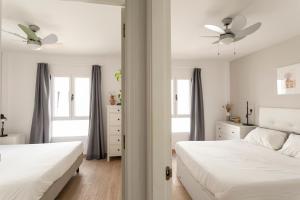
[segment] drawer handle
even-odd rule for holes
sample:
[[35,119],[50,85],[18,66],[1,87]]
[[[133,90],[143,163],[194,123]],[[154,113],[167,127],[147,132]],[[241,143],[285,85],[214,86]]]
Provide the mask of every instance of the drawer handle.
[[121,139],[116,140],[119,142],[120,140]]
[[120,149],[116,150],[119,151],[120,151]]
[[119,121],[120,119],[121,118],[116,119]]
[[232,131],[233,134],[236,132]]
[[119,108],[117,111],[120,112]]

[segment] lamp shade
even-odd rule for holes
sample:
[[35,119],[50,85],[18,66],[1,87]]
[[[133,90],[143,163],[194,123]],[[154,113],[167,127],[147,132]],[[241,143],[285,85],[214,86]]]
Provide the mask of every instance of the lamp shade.
[[3,115],[5,114],[1,114],[0,117],[1,122],[2,121],[6,121],[8,119]]

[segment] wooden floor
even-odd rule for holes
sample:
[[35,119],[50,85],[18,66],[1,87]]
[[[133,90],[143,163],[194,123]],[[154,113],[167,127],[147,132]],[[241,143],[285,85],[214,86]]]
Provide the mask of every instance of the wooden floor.
[[96,160],[90,161],[84,160],[80,168],[79,174],[74,176],[69,182],[58,197],[58,200],[121,200],[121,185],[122,181],[121,168],[121,163],[120,159],[113,159],[109,162],[106,162],[106,160]]
[[[121,200],[121,182],[122,178],[121,171],[121,159],[114,159],[107,163],[106,160],[94,161],[90,161],[84,160],[80,168],[80,173],[72,178],[60,194],[57,199],[60,200]],[[176,173],[176,161],[175,156],[173,156],[172,163],[173,172],[172,189],[172,200],[191,200],[191,199],[177,178]]]

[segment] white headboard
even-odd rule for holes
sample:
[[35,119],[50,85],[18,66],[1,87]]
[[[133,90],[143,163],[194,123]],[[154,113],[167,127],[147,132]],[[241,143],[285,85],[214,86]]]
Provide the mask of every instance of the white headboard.
[[262,127],[272,129],[289,132],[292,132],[300,134],[300,109],[293,109],[277,108],[273,108],[261,107],[259,110],[259,126]]

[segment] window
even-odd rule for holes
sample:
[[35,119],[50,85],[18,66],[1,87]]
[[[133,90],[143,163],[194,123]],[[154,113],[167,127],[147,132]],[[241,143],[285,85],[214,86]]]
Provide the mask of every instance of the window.
[[68,77],[54,77],[54,82],[53,86],[54,90],[54,102],[53,115],[56,117],[68,117],[69,115],[69,104],[70,84],[70,78]]
[[89,120],[90,94],[90,77],[82,77],[60,76],[54,76],[52,80],[52,137],[80,136],[86,136],[88,133]]
[[172,80],[171,81],[171,102],[172,124],[172,132],[190,132],[190,108],[191,92],[191,88],[190,90],[191,85],[190,80],[186,79],[174,79]]

